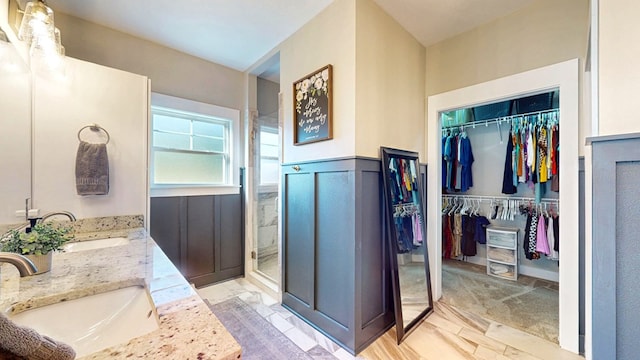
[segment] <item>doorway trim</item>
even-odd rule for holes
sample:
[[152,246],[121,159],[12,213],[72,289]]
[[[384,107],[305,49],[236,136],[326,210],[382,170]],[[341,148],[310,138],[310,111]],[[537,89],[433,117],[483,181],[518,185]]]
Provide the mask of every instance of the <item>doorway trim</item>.
[[[572,59],[567,61],[494,80],[428,97],[427,122],[427,135],[428,173],[427,202],[427,214],[439,214],[441,207],[441,182],[437,180],[442,178],[441,166],[435,166],[441,162],[441,129],[438,115],[440,112],[490,103],[509,98],[513,98],[558,88],[560,92],[560,122],[562,130],[560,133],[562,174],[560,178],[560,189],[559,198],[562,215],[560,234],[562,241],[561,261],[559,267],[559,343],[561,348],[577,353],[579,352],[579,266],[579,241],[578,237],[579,223],[578,209],[579,205],[578,176],[579,164],[579,59]],[[442,220],[440,216],[427,216],[427,231],[430,262],[434,268],[431,274],[435,300],[442,298],[442,245],[441,238]]]

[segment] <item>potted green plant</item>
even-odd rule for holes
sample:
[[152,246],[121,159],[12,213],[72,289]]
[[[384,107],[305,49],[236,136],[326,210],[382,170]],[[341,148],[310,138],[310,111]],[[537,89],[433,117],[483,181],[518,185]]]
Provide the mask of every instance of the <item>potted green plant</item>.
[[1,251],[17,253],[26,256],[35,264],[38,269],[37,274],[50,271],[53,251],[58,251],[62,250],[62,245],[74,238],[71,227],[66,227],[48,222],[46,223],[38,223],[31,227],[29,232],[13,230],[4,238],[0,241]]

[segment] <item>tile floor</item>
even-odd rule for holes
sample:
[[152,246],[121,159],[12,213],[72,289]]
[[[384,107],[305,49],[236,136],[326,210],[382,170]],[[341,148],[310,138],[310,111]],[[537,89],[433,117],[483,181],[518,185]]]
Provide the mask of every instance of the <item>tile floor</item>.
[[323,347],[337,359],[427,359],[498,359],[502,360],[511,359],[527,360],[546,359],[571,359],[582,360],[582,357],[560,349],[556,344],[509,327],[454,308],[441,302],[435,303],[435,312],[420,325],[400,346],[396,345],[396,334],[393,328],[355,357],[284,308],[275,300],[244,279],[236,279],[197,290],[200,296],[213,304],[226,300],[232,297],[238,297],[247,303],[304,351],[312,357],[317,346]]

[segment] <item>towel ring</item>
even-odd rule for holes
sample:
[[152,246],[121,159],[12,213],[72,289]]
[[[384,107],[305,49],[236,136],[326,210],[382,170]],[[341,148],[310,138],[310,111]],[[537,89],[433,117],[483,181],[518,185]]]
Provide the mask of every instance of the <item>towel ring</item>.
[[92,131],[99,132],[97,131],[102,131],[106,134],[107,138],[105,145],[109,143],[110,139],[110,135],[108,131],[99,125],[94,123],[95,124],[90,124],[83,127],[79,130],[77,136],[79,141],[83,141],[82,140],[80,136],[82,131],[88,128]]

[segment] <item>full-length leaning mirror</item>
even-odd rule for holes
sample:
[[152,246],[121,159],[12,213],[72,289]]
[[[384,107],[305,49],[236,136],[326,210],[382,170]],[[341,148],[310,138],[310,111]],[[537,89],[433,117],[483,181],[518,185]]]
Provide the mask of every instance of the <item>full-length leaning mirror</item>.
[[398,344],[426,318],[433,310],[433,305],[428,258],[420,170],[417,153],[413,152],[382,147],[384,196],[387,209],[387,237],[389,241],[390,247],[396,328]]

